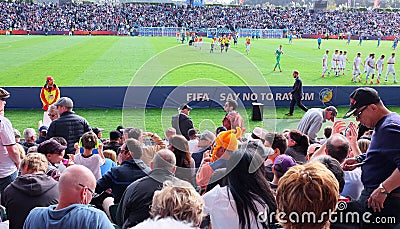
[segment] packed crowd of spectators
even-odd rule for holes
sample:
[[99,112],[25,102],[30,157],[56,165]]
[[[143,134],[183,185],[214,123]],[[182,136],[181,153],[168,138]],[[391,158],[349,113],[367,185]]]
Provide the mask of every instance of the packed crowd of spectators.
[[34,4],[32,3],[0,2],[0,29],[7,30],[11,28],[15,30],[46,31],[66,31],[75,30],[98,31],[129,31],[134,28],[143,27],[185,27],[192,30],[211,28],[222,28],[275,29],[286,29],[297,34],[328,34],[350,33],[354,35],[375,36],[382,36],[399,35],[400,16],[395,12],[371,11],[335,11],[316,13],[304,8],[280,9],[243,6],[214,6],[194,7],[165,4],[123,4],[109,5],[81,4],[73,5],[69,4],[60,6],[54,3],[45,4],[41,3]]
[[[49,106],[50,126],[41,127],[38,137],[34,128],[26,128],[23,132],[24,142],[19,131],[12,128],[10,121],[4,116],[6,101],[12,95],[0,87],[0,182],[1,200],[0,213],[7,211],[7,216],[0,214],[0,219],[9,221],[0,223],[1,227],[32,229],[48,227],[61,228],[194,228],[316,228],[392,228],[400,222],[399,154],[398,149],[400,115],[385,108],[375,88],[358,88],[350,96],[352,104],[343,119],[354,115],[360,126],[351,121],[348,126],[343,120],[334,120],[338,113],[335,107],[308,109],[296,129],[273,132],[257,127],[247,133],[235,100],[227,100],[224,107],[226,114],[222,120],[222,125],[215,130],[205,130],[200,133],[195,129],[190,116],[191,107],[185,103],[180,106],[177,114],[171,117],[171,127],[165,131],[165,139],[150,130],[145,131],[139,128],[119,126],[108,134],[103,134],[103,129],[90,126],[86,119],[74,113],[72,100],[67,97],[62,97]],[[369,213],[369,222],[349,220],[347,214],[360,214]],[[333,126],[324,128],[324,138],[313,138],[325,121],[333,121]],[[396,221],[390,221],[377,227],[374,223],[383,217],[391,217]],[[317,218],[308,218],[296,221],[292,214],[302,217],[313,212]],[[338,214],[347,217],[339,219]]]

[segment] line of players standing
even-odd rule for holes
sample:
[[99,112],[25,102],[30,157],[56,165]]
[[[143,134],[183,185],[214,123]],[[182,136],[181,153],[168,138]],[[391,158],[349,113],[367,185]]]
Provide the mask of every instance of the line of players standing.
[[[375,72],[376,71],[377,75],[376,84],[382,83],[380,82],[384,66],[384,60],[385,56],[383,55],[375,62],[375,53],[368,54],[370,55],[366,58],[364,62],[362,62],[360,51],[354,59],[353,64],[353,73],[352,82],[356,83],[362,81],[362,75],[366,74],[365,75],[365,84],[374,84]],[[346,64],[349,63],[347,56],[347,51],[342,51],[336,50],[332,56],[331,67],[328,72],[328,60],[329,50],[327,50],[323,56],[322,61],[322,78],[326,77],[325,76],[326,72],[330,75],[333,70],[335,76],[345,75]],[[393,83],[397,83],[395,69],[394,70],[395,58],[395,53],[392,53],[390,58],[388,58],[387,62],[387,66],[385,78],[385,82],[388,82],[388,75],[391,74],[393,75]],[[364,68],[364,71],[361,75],[361,64]],[[371,76],[371,81],[369,81],[369,76]]]

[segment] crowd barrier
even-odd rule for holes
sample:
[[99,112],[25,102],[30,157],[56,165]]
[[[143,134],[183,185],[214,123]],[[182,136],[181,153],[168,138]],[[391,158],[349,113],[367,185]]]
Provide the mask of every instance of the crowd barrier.
[[[212,108],[221,107],[228,98],[238,99],[246,107],[250,108],[253,102],[263,103],[268,107],[274,106],[279,107],[289,107],[290,99],[289,93],[292,87],[264,87],[260,86],[254,87],[237,86],[227,87],[185,87],[165,86],[151,87],[141,86],[139,87],[60,87],[61,92],[61,96],[67,96],[73,99],[75,108],[166,108],[176,108],[182,103],[188,103],[195,108]],[[350,87],[336,86],[332,87],[322,86],[305,86],[304,90],[303,103],[309,107],[322,107],[330,105],[339,106],[349,106],[349,95],[357,87]],[[39,96],[41,87],[4,87],[11,93],[11,97],[7,101],[7,109],[41,109],[42,105]],[[387,106],[400,106],[400,101],[397,96],[400,87],[394,86],[388,87],[375,87],[379,92],[382,99]]]

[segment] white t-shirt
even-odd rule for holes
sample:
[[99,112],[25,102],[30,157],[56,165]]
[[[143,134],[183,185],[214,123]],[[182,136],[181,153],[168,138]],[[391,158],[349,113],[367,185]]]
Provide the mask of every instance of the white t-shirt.
[[[212,227],[214,229],[239,229],[239,220],[237,212],[235,203],[231,193],[229,195],[230,199],[228,199],[228,191],[227,187],[220,187],[218,184],[217,186],[202,196],[205,204],[204,207],[204,214],[210,214]],[[250,228],[257,228],[262,228],[262,225],[257,222],[257,215],[253,216],[255,217],[251,217],[251,223]],[[259,212],[264,212],[266,208],[257,202],[257,207]],[[268,211],[266,215],[269,215]]]
[[189,150],[191,154],[198,151],[199,149],[198,145],[199,141],[198,139],[193,139],[195,140],[190,140],[188,141],[189,149]]
[[[388,69],[390,67],[394,67],[395,59],[396,58],[390,57],[387,62],[388,64]],[[394,64],[389,64],[389,63],[393,63]]]
[[374,59],[373,58],[369,58],[367,62],[368,68],[374,69],[375,68],[374,63]]
[[327,61],[328,59],[328,55],[326,54],[324,54],[322,60],[323,58],[323,66],[327,66],[328,65]]
[[77,164],[82,165],[86,167],[92,171],[96,179],[97,180],[101,178],[100,166],[104,164],[105,160],[100,157],[101,156],[97,154],[93,154],[89,157],[83,157],[82,153],[74,156],[74,162]]
[[361,58],[356,56],[354,59],[354,65],[353,65],[355,69],[359,69],[360,68],[361,60],[362,62]]
[[377,69],[382,69],[383,68],[384,60],[380,58],[376,61]]
[[369,69],[368,62],[370,58],[368,57],[366,58],[364,64],[365,62],[365,70],[367,71]]
[[361,181],[361,168],[357,168],[351,171],[344,171],[345,184],[343,190],[341,194],[343,196],[350,196],[352,200],[358,200],[363,189],[363,185]]
[[338,59],[339,55],[337,54],[333,54],[332,57],[332,61],[338,61]]
[[13,130],[11,122],[6,118],[2,116],[0,116],[0,178],[4,178],[12,174],[16,171],[17,171],[17,168],[14,163],[11,159],[7,151],[6,146],[12,145],[16,144]]

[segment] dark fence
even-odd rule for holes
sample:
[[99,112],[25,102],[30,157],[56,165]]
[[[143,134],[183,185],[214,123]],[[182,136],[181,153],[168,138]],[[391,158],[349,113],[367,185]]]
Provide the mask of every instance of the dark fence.
[[[247,87],[243,86],[225,87],[177,87],[173,86],[157,87],[144,87],[60,87],[61,92],[61,96],[67,96],[73,99],[75,108],[176,108],[182,103],[187,103],[196,108],[213,108],[222,106],[228,98],[237,99],[246,107],[250,107],[253,102],[263,103],[267,107],[285,107],[289,106],[290,97],[288,94],[292,87]],[[315,86],[317,87],[306,86],[304,89],[303,101],[306,106],[313,107],[322,107],[330,105],[339,106],[349,106],[349,95],[357,87],[339,87]],[[39,96],[41,87],[4,87],[11,93],[11,97],[7,101],[7,109],[41,109],[42,105]],[[375,87],[379,92],[382,99],[387,106],[400,106],[400,101],[397,96],[400,87]]]

